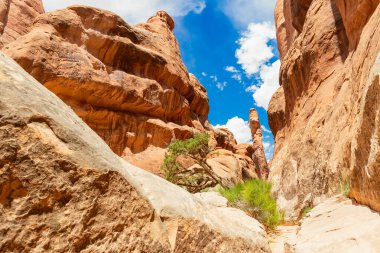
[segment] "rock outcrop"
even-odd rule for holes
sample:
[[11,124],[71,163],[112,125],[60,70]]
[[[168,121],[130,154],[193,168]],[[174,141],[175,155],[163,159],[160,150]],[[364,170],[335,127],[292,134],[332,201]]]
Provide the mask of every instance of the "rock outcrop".
[[0,48],[5,44],[9,43],[13,41],[19,37],[29,32],[35,18],[44,12],[42,0],[2,0],[0,3]]
[[340,180],[351,179],[351,191],[350,196],[376,210],[380,211],[380,171],[378,146],[380,145],[378,136],[379,128],[379,89],[380,13],[379,1],[321,0],[308,1],[302,0],[279,0],[277,6],[277,29],[282,60],[280,80],[282,86],[272,99],[268,113],[270,124],[276,138],[275,153],[271,165],[270,179],[280,207],[286,211],[288,219],[298,217],[300,210],[316,201],[321,197],[336,193]]
[[260,178],[265,179],[267,179],[269,173],[268,166],[266,158],[263,144],[262,139],[262,132],[261,125],[260,123],[258,114],[256,110],[252,108],[250,111],[250,119],[249,123],[251,131],[253,144],[254,153],[252,157],[256,166],[258,169]]
[[374,232],[380,230],[380,215],[366,207],[355,205],[348,199],[342,196],[336,196],[325,201],[314,208],[304,219],[296,235],[295,244],[287,244],[288,253],[338,253],[342,252],[349,253],[363,252],[370,253],[375,253],[379,251],[380,245],[380,235]]
[[[189,74],[181,59],[179,48],[172,31],[175,23],[167,13],[160,11],[146,23],[131,27],[115,14],[94,8],[81,6],[74,6],[69,8],[44,14],[37,18],[26,35],[5,46],[4,52],[17,61],[21,66],[41,83],[68,104],[96,133],[103,138],[113,151],[135,165],[162,176],[161,166],[167,146],[175,139],[187,139],[198,133],[208,131],[216,147],[234,152],[236,144],[235,138],[228,130],[214,129],[208,122],[209,105],[206,91],[193,74]],[[234,167],[233,175],[241,175],[245,178],[256,177],[253,157],[233,155],[240,167]],[[221,159],[230,159],[229,155]],[[233,180],[242,180],[242,176]]]
[[[131,27],[115,14],[94,8],[78,6],[68,8],[41,15],[35,20],[30,32],[4,47],[4,52],[17,61],[21,66],[41,83],[67,103],[90,127],[102,137],[116,154],[127,157],[147,150],[151,147],[166,148],[173,139],[187,139],[197,133],[213,129],[207,120],[209,110],[208,97],[205,89],[193,75],[189,74],[182,62],[177,42],[172,32],[174,23],[170,16],[164,12],[159,12],[146,23]],[[145,155],[147,160],[151,155]]]
[[94,132],[62,101],[18,66],[14,61],[0,54],[0,185],[0,252],[185,252],[270,252],[264,230],[260,224],[237,209],[215,206],[156,176],[133,166],[113,153],[100,137]]

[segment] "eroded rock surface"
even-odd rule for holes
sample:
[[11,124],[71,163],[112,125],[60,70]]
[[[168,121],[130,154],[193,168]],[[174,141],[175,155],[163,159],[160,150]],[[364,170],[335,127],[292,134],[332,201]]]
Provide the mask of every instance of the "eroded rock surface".
[[[279,90],[272,99],[268,113],[271,128],[276,138],[275,153],[271,165],[270,179],[273,183],[273,189],[281,208],[285,210],[288,218],[297,218],[302,209],[316,201],[321,196],[334,194],[337,190],[340,181],[351,177],[352,186],[350,196],[376,210],[380,210],[379,177],[379,153],[376,148],[380,145],[378,135],[378,84],[379,73],[377,60],[380,49],[380,12],[379,1],[321,0],[309,1],[299,0],[278,0],[276,13],[279,17],[277,24],[280,51],[282,52],[282,62],[280,78],[283,91]],[[290,5],[292,11],[286,11]],[[295,11],[301,15],[294,16]],[[295,38],[293,29],[297,30]]]
[[146,23],[131,27],[115,14],[105,11],[83,6],[74,6],[69,8],[40,15],[35,21],[29,33],[4,48],[5,53],[12,57],[28,72],[40,82],[66,102],[86,123],[102,137],[116,154],[128,157],[129,153],[138,154],[151,146],[165,148],[173,139],[186,139],[201,131],[212,130],[207,120],[209,108],[206,90],[193,75],[189,74],[181,59],[177,42],[172,32],[174,21],[164,12],[159,12]]
[[267,179],[269,173],[268,166],[265,154],[265,152],[262,140],[262,131],[260,122],[258,114],[256,110],[252,108],[250,111],[250,119],[249,123],[251,131],[254,152],[253,157],[252,155],[255,164],[259,171],[258,173],[261,179]]
[[299,230],[295,239],[295,244],[291,245],[291,241],[287,246],[289,253],[354,253],[359,252],[374,253],[378,252],[380,245],[380,235],[373,231],[379,231],[380,227],[380,214],[373,211],[366,207],[352,204],[352,201],[342,196],[337,196],[323,202],[314,208],[303,220]]
[[0,3],[0,49],[4,45],[13,41],[19,37],[29,32],[35,18],[44,12],[42,0],[2,0]]
[[[236,145],[235,137],[227,130],[214,130],[208,121],[209,106],[207,92],[194,75],[189,74],[181,59],[178,44],[172,32],[175,25],[173,19],[166,13],[161,11],[144,23],[131,27],[115,14],[94,8],[81,6],[74,6],[69,8],[44,14],[38,17],[32,26],[28,28],[30,32],[5,46],[4,51],[21,65],[30,74],[69,105],[96,133],[104,139],[114,152],[137,166],[162,176],[161,166],[164,158],[165,150],[172,141],[178,139],[182,140],[190,138],[195,134],[207,131],[215,142],[213,147],[222,148],[233,152]],[[235,156],[241,165],[234,174],[243,174],[248,178],[256,177],[253,158]]]
[[206,205],[198,198],[158,177],[133,166],[113,153],[98,135],[94,132],[66,105],[57,97],[25,72],[13,61],[0,53],[0,191],[0,252],[77,252],[270,252],[264,230],[258,222],[236,209]]

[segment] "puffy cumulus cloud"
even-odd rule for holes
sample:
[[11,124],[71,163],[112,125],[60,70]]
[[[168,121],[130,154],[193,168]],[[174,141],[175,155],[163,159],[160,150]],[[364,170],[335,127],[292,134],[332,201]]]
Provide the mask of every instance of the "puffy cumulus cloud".
[[259,75],[261,80],[258,85],[252,85],[245,90],[253,93],[253,97],[256,105],[263,108],[267,110],[269,105],[270,100],[272,96],[276,91],[279,87],[279,78],[280,66],[281,64],[279,59],[270,65],[265,65],[261,66]]
[[228,16],[237,27],[241,28],[245,28],[249,23],[254,22],[261,22],[269,20],[273,20],[273,11],[275,6],[276,0],[222,0],[220,1],[222,9],[226,16]]
[[237,64],[240,64],[247,78],[254,78],[255,83],[247,88],[246,91],[252,93],[256,105],[267,110],[271,98],[273,94],[279,87],[279,79],[280,61],[278,60],[273,62],[275,55],[274,50],[276,50],[271,44],[276,37],[274,24],[270,22],[263,22],[261,23],[251,23],[238,41],[239,47],[236,51]]
[[102,0],[59,0],[61,1],[53,0],[43,0],[46,11],[50,11],[66,7],[72,5],[78,4],[91,6],[112,11],[123,17],[128,23],[134,24],[147,21],[145,20],[154,15],[159,10],[166,10],[172,17],[185,16],[190,12],[201,13],[206,6],[205,0],[178,0],[174,1],[170,0],[109,0],[106,1]]
[[241,38],[237,41],[240,47],[236,50],[236,55],[237,61],[242,67],[242,68],[247,75],[249,77],[256,73],[260,71],[260,67],[275,56],[274,53],[274,48],[268,44],[272,40],[276,39],[275,27],[273,23],[269,22],[264,22],[262,23],[253,23],[249,24],[248,29],[243,33]]
[[249,122],[248,121],[244,121],[243,119],[236,116],[227,121],[227,123],[223,125],[217,125],[213,127],[218,128],[226,128],[230,130],[234,135],[235,138],[238,143],[248,143],[252,141],[251,131],[249,126]]

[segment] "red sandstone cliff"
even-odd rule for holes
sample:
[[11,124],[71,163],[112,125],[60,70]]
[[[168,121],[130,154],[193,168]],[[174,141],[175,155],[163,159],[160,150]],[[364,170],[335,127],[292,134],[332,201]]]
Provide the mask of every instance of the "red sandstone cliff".
[[379,137],[379,107],[380,21],[380,8],[378,0],[351,1],[347,0],[278,0],[276,10],[276,20],[278,44],[282,60],[280,80],[281,87],[271,100],[268,112],[269,122],[276,139],[274,159],[271,164],[270,179],[273,183],[274,191],[282,208],[288,212],[288,216],[297,216],[300,210],[307,206],[318,202],[320,196],[334,194],[339,186],[339,181],[348,178],[352,181],[350,195],[360,203],[367,204],[376,210],[380,210],[380,166]]

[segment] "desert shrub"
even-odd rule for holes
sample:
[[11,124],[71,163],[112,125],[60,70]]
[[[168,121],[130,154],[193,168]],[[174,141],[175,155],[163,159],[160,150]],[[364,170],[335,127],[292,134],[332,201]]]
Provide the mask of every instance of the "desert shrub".
[[221,188],[220,193],[228,200],[230,205],[238,208],[242,209],[250,215],[258,220],[269,228],[273,229],[282,222],[283,218],[283,214],[278,209],[276,201],[273,197],[271,193],[271,183],[261,180],[257,179],[253,179],[240,184],[235,185],[234,187],[228,188]]
[[[201,133],[187,140],[181,141],[182,140],[177,140],[170,144],[166,153],[163,164],[161,168],[163,171],[167,180],[184,188],[191,192],[199,192],[206,189],[220,184],[219,180],[210,167],[206,162],[206,156],[211,151],[208,146],[209,136],[207,133]],[[178,156],[188,157],[194,160],[199,165],[188,168],[181,165],[178,161]]]

